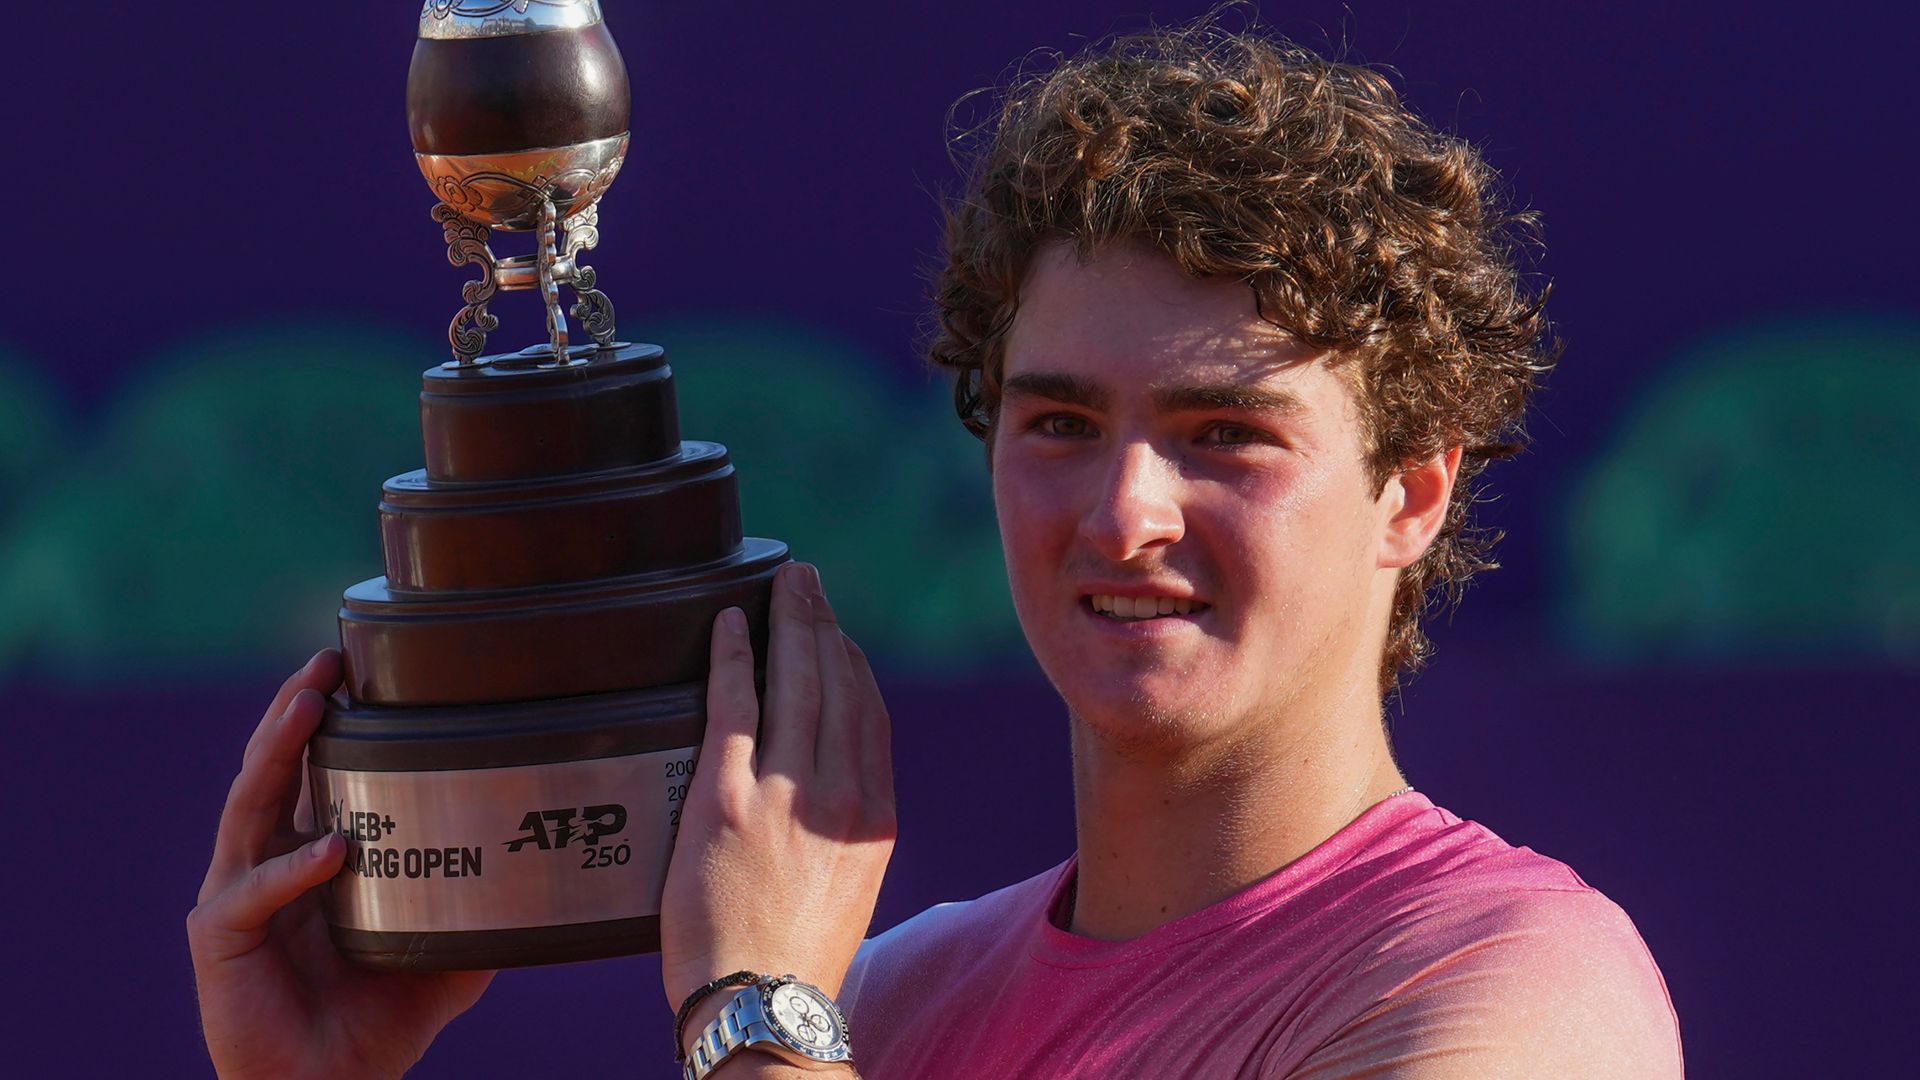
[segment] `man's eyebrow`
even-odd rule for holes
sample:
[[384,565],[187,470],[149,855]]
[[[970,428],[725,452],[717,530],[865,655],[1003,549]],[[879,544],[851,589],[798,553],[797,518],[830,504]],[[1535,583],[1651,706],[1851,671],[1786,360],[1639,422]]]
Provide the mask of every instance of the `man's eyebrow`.
[[1225,384],[1220,385],[1177,387],[1158,391],[1154,394],[1156,406],[1163,412],[1205,411],[1226,409],[1289,415],[1296,415],[1308,411],[1304,401],[1291,391]]
[[1014,376],[1006,380],[1001,389],[1002,400],[1023,397],[1037,397],[1096,410],[1105,410],[1112,396],[1104,386],[1079,376],[1058,372],[1033,372]]

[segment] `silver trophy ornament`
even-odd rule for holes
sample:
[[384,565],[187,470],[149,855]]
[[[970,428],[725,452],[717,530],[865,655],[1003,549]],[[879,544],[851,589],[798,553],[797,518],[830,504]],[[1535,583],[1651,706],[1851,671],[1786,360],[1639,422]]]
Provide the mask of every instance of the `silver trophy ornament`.
[[[631,105],[627,71],[595,0],[428,0],[421,9],[407,89],[407,113],[418,166],[438,200],[432,215],[442,225],[450,263],[478,265],[481,277],[463,285],[464,305],[450,322],[449,338],[456,365],[476,365],[499,319],[487,307],[498,291],[538,290],[545,306],[550,352],[540,356],[550,364],[583,363],[615,342],[614,309],[580,255],[598,243],[598,202],[623,164],[629,140]],[[534,253],[500,258],[489,247],[492,231],[535,233]],[[565,284],[576,298],[569,310],[596,344],[581,355],[572,352],[558,287]]]

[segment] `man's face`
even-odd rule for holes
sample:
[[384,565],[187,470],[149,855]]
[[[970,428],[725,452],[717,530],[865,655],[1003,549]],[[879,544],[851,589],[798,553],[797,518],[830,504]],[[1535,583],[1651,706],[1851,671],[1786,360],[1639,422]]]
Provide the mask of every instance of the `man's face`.
[[1257,316],[1252,292],[1242,283],[1190,279],[1163,253],[1138,245],[1114,247],[1086,265],[1057,243],[1035,258],[1006,347],[1002,407],[993,434],[993,487],[1015,606],[1035,655],[1076,716],[1112,742],[1133,746],[1194,745],[1230,735],[1302,696],[1349,686],[1357,670],[1367,693],[1376,693],[1380,556],[1386,514],[1366,478],[1359,416],[1346,383],[1320,357]]

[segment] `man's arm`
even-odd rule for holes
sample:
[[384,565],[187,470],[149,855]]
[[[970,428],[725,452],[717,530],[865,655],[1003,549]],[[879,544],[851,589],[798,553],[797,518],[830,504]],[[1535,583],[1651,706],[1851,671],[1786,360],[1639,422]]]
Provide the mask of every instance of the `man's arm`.
[[1660,973],[1626,914],[1600,893],[1529,892],[1475,922],[1483,934],[1442,956],[1417,958],[1404,967],[1390,958],[1369,974],[1387,988],[1385,996],[1284,1076],[1293,1080],[1682,1080],[1683,1068],[1678,1023]]
[[[742,612],[731,608],[715,621],[707,699],[707,728],[664,885],[661,913],[662,976],[668,1007],[675,1010],[696,988],[730,971],[793,976],[836,998],[870,923],[896,831],[887,712],[865,655],[841,631],[812,566],[791,564],[777,574],[771,606],[766,701],[756,696],[753,649]],[[715,1069],[722,1079],[834,1074],[797,1069],[762,1051],[741,1051]],[[712,994],[698,1005],[682,1031],[684,1050],[735,995]]]

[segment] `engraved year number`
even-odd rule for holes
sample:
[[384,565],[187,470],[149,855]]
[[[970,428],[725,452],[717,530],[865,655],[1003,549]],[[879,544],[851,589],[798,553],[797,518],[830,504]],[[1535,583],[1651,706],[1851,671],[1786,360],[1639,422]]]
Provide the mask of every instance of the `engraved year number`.
[[682,807],[688,793],[690,782],[672,783],[679,778],[691,778],[695,772],[696,760],[676,760],[664,763],[665,777],[669,782],[666,792],[666,799],[668,803],[669,827],[677,829],[680,823]]

